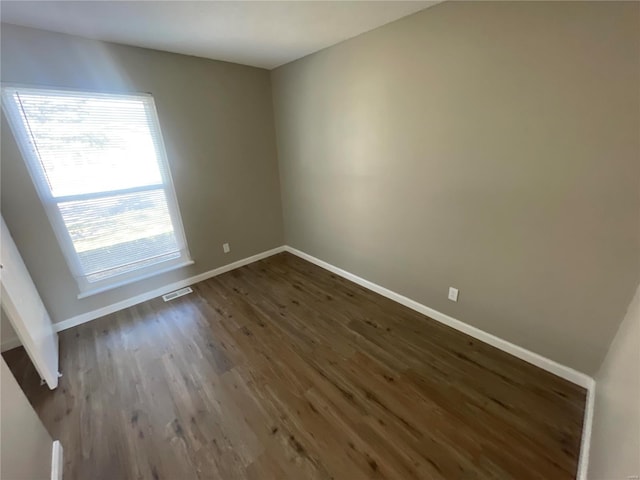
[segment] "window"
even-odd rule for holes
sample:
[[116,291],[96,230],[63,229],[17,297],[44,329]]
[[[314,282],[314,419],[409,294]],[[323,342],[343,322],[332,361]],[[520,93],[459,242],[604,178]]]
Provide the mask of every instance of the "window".
[[153,98],[147,94],[107,94],[5,86],[2,90],[3,107],[69,266],[78,283],[82,297],[191,263],[165,153]]

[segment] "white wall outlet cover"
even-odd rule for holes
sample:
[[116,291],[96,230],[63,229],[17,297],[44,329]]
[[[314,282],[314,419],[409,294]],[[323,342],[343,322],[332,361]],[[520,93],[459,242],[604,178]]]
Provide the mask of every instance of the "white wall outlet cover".
[[457,302],[458,298],[458,294],[459,292],[457,288],[451,287],[449,288],[448,299],[456,302]]
[[228,253],[230,252],[230,248],[229,243],[224,243],[223,245],[223,249],[224,253]]

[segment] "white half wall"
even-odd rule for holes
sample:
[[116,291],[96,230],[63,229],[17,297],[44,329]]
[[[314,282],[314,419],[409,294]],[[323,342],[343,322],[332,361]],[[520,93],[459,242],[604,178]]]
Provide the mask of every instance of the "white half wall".
[[1,359],[1,381],[2,397],[0,413],[0,456],[2,460],[0,468],[0,479],[23,480],[46,479],[51,478],[53,440],[35,412],[3,359]]
[[619,328],[596,378],[597,384],[590,455],[588,480],[627,480],[640,478],[640,287],[639,287]]

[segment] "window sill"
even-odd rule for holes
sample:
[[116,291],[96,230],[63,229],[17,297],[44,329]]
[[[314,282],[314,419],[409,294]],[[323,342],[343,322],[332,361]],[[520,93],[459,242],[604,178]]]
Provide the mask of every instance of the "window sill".
[[173,264],[163,268],[149,272],[133,278],[131,278],[93,289],[85,290],[77,295],[77,299],[82,299],[127,285],[161,274],[191,265],[195,263],[193,260],[188,260],[177,264]]

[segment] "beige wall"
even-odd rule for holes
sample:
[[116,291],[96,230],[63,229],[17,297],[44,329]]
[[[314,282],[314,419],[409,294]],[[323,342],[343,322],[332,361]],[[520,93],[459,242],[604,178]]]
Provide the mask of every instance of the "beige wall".
[[19,342],[17,335],[10,321],[4,312],[4,308],[0,308],[0,345],[2,345],[1,351],[4,351],[6,345],[11,345],[16,342]]
[[[599,365],[638,283],[640,259],[640,108],[640,4],[609,2],[446,2],[272,71],[286,243],[484,330],[591,375]],[[446,300],[449,285],[461,289],[458,304]]]
[[[150,50],[93,41],[70,36],[3,24],[1,32],[1,81],[72,88],[117,91],[151,92],[155,99],[188,243],[195,265],[81,300],[75,298],[78,292],[3,115],[2,122],[1,211],[54,322],[98,308],[283,244],[280,197],[269,72],[262,69]],[[231,242],[231,253],[226,255],[222,252],[222,242]]]
[[0,412],[0,478],[8,480],[49,480],[51,476],[52,450],[52,439],[28,401],[3,359],[2,358],[0,370],[1,383]]
[[590,453],[589,480],[626,480],[640,476],[640,288],[639,288],[615,337],[596,377],[596,393],[593,428]]

